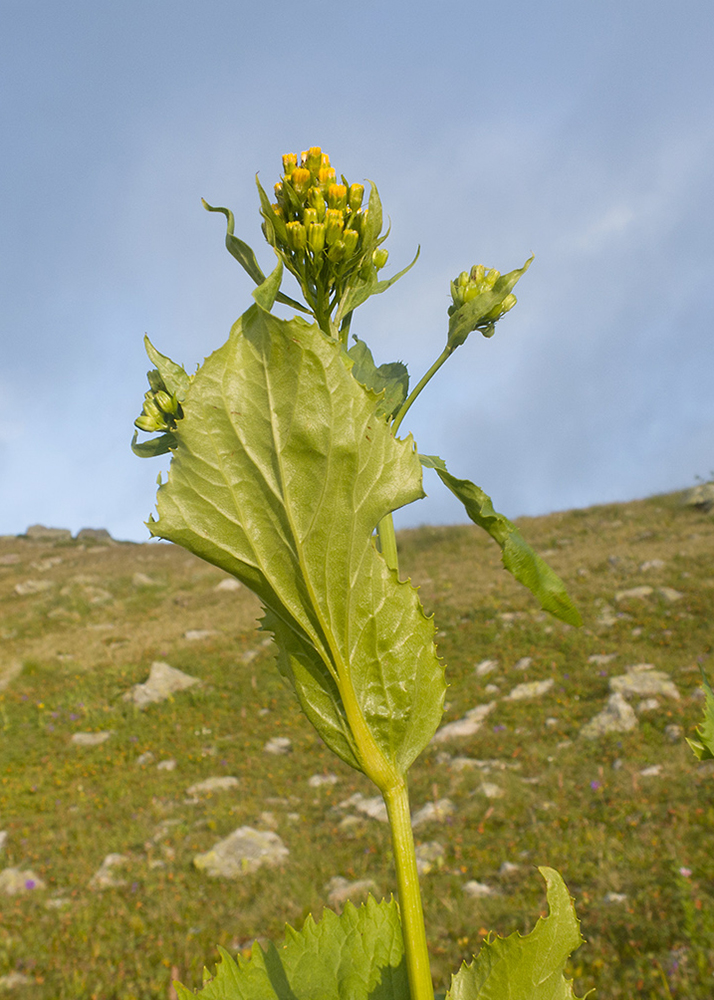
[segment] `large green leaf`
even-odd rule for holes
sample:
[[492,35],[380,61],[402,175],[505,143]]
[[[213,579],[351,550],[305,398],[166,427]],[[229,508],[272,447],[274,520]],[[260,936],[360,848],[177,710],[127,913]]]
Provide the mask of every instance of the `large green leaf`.
[[539,919],[533,931],[524,938],[517,932],[504,939],[497,937],[484,943],[472,965],[464,965],[453,978],[446,1000],[577,1000],[572,990],[572,982],[564,978],[564,965],[571,953],[583,943],[572,900],[560,875],[552,868],[542,867],[538,869],[546,881],[549,917]]
[[686,739],[698,759],[702,761],[714,759],[714,691],[703,669],[701,669],[705,694],[705,718],[697,729],[698,740]]
[[379,405],[379,411],[387,416],[392,416],[399,408],[407,397],[409,385],[409,377],[407,367],[401,362],[386,363],[376,367],[372,354],[365,342],[355,338],[355,344],[346,352],[354,363],[352,374],[361,384],[379,393],[383,391],[384,395]]
[[288,926],[284,943],[279,949],[270,944],[265,952],[256,942],[249,960],[234,959],[220,947],[221,960],[214,979],[195,994],[177,982],[176,987],[179,1000],[189,1000],[197,994],[204,1000],[410,1000],[398,908],[394,901],[377,903],[370,895],[365,905],[357,908],[348,902],[341,917],[327,909],[317,924],[309,915],[300,933]]
[[514,524],[503,515],[495,511],[490,497],[480,488],[470,481],[456,478],[449,473],[443,460],[436,456],[419,455],[423,466],[435,469],[442,481],[463,504],[470,519],[486,531],[501,547],[504,567],[536,596],[543,608],[564,622],[576,626],[583,625],[580,614],[570,598],[561,579],[548,565],[526,542]]
[[380,399],[353,379],[341,346],[301,319],[282,321],[255,304],[235,324],[226,344],[210,356],[192,379],[174,435],[177,440],[167,482],[158,491],[159,520],[148,523],[152,534],[175,542],[237,577],[260,597],[267,611],[265,627],[273,631],[281,648],[281,667],[294,684],[298,698],[325,741],[345,760],[374,777],[374,762],[404,772],[433,736],[441,716],[444,691],[443,669],[433,646],[434,625],[424,614],[415,589],[389,569],[371,541],[375,525],[389,512],[422,496],[421,469],[411,439],[395,440],[379,411]]

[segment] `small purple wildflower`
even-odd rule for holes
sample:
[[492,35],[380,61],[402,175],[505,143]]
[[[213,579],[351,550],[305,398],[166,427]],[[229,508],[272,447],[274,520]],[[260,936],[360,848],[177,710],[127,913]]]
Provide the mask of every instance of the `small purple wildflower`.
[[596,791],[600,789],[602,787],[601,782],[597,781],[598,780],[594,780],[590,782],[590,786],[592,790]]
[[679,867],[679,874],[688,879],[692,874],[691,868],[683,867]]
[[79,717],[78,715],[74,713],[70,713],[69,717],[70,721],[76,721]]
[[492,728],[494,732],[504,731],[506,730],[506,726],[504,725],[496,725]]
[[35,888],[36,887],[36,883],[33,879],[29,879],[25,881],[25,888],[29,890],[31,890]]

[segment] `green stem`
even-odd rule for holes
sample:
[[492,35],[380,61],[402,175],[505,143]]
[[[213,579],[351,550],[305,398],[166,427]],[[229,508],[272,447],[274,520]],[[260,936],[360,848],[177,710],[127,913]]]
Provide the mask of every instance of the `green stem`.
[[398,572],[398,553],[394,526],[392,514],[388,513],[378,524],[377,529],[379,544],[379,550],[382,554],[388,566]]
[[434,1000],[434,996],[419,883],[406,780],[401,778],[399,783],[383,791],[391,828],[393,851],[396,870],[401,921],[411,1000]]
[[447,346],[414,388],[400,408],[396,415],[392,425],[392,430],[395,435],[397,430],[408,410],[426,385],[445,362],[453,351]]

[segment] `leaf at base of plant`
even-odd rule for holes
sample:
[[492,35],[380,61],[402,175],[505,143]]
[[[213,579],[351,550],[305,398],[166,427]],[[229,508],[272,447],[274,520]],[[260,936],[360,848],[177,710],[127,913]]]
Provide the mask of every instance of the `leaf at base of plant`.
[[564,966],[571,953],[583,943],[572,900],[562,878],[554,869],[543,867],[538,869],[546,882],[549,917],[539,919],[533,931],[524,938],[517,932],[506,938],[497,937],[484,943],[478,955],[471,965],[464,965],[453,978],[446,1000],[577,1000],[572,990],[572,982],[564,978]]
[[689,745],[700,762],[714,759],[714,691],[703,669],[701,669],[705,696],[705,718],[697,729],[698,740],[686,739]]
[[341,917],[326,908],[317,924],[310,915],[299,932],[288,926],[284,943],[277,948],[271,943],[265,952],[256,942],[249,959],[233,959],[223,948],[215,978],[196,993],[177,983],[178,1000],[189,1000],[197,994],[204,1000],[410,1000],[398,906],[394,900],[377,903],[370,895],[366,904],[358,908],[348,902]]

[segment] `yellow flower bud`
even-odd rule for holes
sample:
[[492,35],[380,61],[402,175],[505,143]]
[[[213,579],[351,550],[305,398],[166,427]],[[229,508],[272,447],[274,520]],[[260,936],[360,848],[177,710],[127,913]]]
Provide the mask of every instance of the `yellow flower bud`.
[[356,183],[349,186],[348,200],[349,206],[352,211],[358,211],[362,204],[364,193],[364,185]]
[[390,251],[384,248],[380,247],[373,252],[372,259],[375,266],[378,270],[382,269],[386,265]]
[[357,248],[359,239],[359,233],[353,229],[345,229],[343,232],[343,240],[345,245],[346,253],[349,256],[353,255]]
[[516,297],[512,292],[506,296],[501,304],[501,310],[503,314],[509,311],[516,305],[517,301]]
[[300,221],[288,222],[286,227],[289,246],[296,251],[303,250],[307,242],[307,235],[305,227]]
[[307,193],[311,180],[311,176],[310,171],[303,167],[299,167],[292,171],[290,178],[291,184],[298,195],[303,195]]
[[283,170],[286,177],[289,177],[297,166],[297,155],[293,153],[289,153],[282,156]]
[[303,215],[303,223],[308,231],[310,225],[314,223],[318,222],[318,214],[316,209],[312,208],[305,208]]
[[327,196],[328,204],[330,209],[339,209],[343,210],[346,206],[347,202],[347,188],[341,184],[331,184],[327,191]]
[[457,287],[463,288],[467,287],[469,283],[469,276],[468,272],[464,271],[459,274],[456,283]]
[[472,281],[480,284],[484,278],[486,269],[484,265],[480,264],[481,265],[475,265],[472,267],[470,277]]
[[163,390],[159,390],[155,394],[154,398],[156,403],[161,411],[166,414],[175,414],[178,409],[178,401],[174,395],[170,394]]
[[276,215],[280,218],[284,220],[285,218],[285,214],[282,206],[276,203],[272,203],[271,207]]
[[344,221],[342,212],[338,209],[328,209],[326,213],[325,225],[326,235],[326,240],[329,246],[341,238],[342,232],[344,226]]
[[325,225],[321,223],[312,223],[309,227],[307,235],[308,244],[313,253],[317,254],[322,251],[325,245]]
[[483,290],[491,290],[500,276],[500,272],[494,269],[490,269],[486,275],[483,281]]
[[307,152],[307,154],[303,154],[305,158],[304,162],[306,167],[314,174],[316,175],[322,165],[322,152],[321,148],[316,146],[310,148]]
[[334,184],[336,179],[336,173],[333,167],[328,166],[326,167],[321,167],[317,176],[318,181],[323,191],[327,190],[331,184]]
[[318,221],[322,222],[325,217],[326,207],[323,193],[319,187],[311,187],[308,192],[307,198],[307,202],[312,208],[316,210]]
[[330,159],[328,154],[323,152],[321,159],[321,167],[330,167]]
[[327,254],[330,261],[336,263],[344,259],[346,252],[345,244],[343,240],[338,240],[330,246]]

